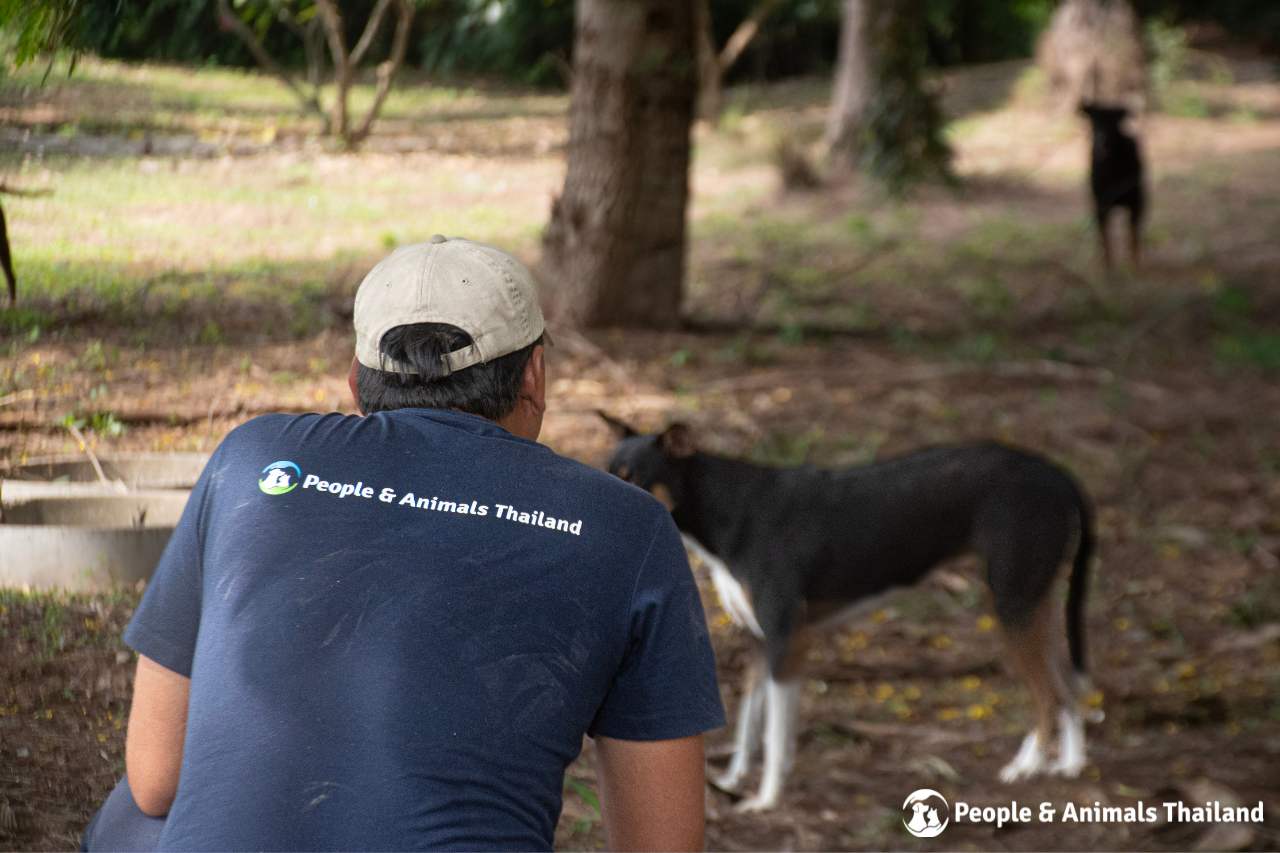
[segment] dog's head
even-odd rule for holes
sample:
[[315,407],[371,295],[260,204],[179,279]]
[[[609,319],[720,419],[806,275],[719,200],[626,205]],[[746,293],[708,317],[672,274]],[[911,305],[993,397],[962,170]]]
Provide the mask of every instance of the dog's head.
[[657,434],[641,434],[627,424],[603,412],[598,412],[619,439],[608,465],[609,473],[648,491],[673,512],[684,500],[684,464],[696,451],[691,431],[687,425],[676,423]]

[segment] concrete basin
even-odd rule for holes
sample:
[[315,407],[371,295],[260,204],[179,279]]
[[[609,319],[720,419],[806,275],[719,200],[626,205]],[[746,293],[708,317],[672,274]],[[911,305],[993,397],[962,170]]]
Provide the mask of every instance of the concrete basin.
[[[152,489],[191,489],[208,460],[208,453],[179,453],[139,453],[121,454],[99,457],[99,461],[108,480],[121,483],[129,490]],[[31,460],[25,464],[0,471],[0,478],[9,481],[36,481],[95,484],[100,481],[91,463],[83,456]]]
[[5,497],[0,520],[0,586],[81,591],[99,591],[149,578],[186,504],[188,493],[180,491],[143,491],[126,495],[92,494],[50,496]]

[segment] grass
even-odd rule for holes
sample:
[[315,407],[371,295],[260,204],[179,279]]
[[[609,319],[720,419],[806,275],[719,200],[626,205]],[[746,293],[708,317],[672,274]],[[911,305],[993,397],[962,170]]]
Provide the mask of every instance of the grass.
[[[1277,110],[1245,103],[1211,81],[1191,89],[1211,107],[1208,117],[1156,116],[1147,139],[1154,197],[1149,267],[1107,280],[1098,271],[1083,195],[1086,139],[1075,117],[1050,112],[1035,74],[1011,65],[993,91],[969,98],[957,76],[950,131],[964,183],[959,191],[928,188],[896,201],[854,182],[804,194],[779,194],[768,151],[779,134],[820,132],[828,84],[814,81],[730,92],[731,114],[722,129],[696,131],[687,304],[692,313],[721,320],[750,313],[769,329],[714,336],[601,335],[611,360],[634,374],[651,425],[669,408],[722,435],[726,448],[775,464],[855,465],[929,442],[993,435],[1037,447],[1069,465],[1098,494],[1105,565],[1092,606],[1103,637],[1122,616],[1158,646],[1099,642],[1100,673],[1116,672],[1106,654],[1141,656],[1139,692],[1150,675],[1181,685],[1163,654],[1206,648],[1202,619],[1236,630],[1275,622],[1274,589],[1243,583],[1238,573],[1268,540],[1232,525],[1226,504],[1195,492],[1222,469],[1275,474],[1280,458],[1262,427],[1231,409],[1239,396],[1263,395],[1276,349],[1272,238],[1280,228],[1275,196]],[[505,243],[533,261],[551,198],[563,181],[564,97],[415,80],[397,91],[369,149],[353,156],[329,149],[278,84],[252,73],[88,61],[77,77],[27,91],[32,77],[0,83],[4,120],[43,141],[0,153],[0,172],[15,184],[53,189],[45,198],[4,197],[20,279],[18,309],[0,309],[0,395],[29,395],[0,411],[4,420],[31,417],[0,437],[0,453],[77,452],[56,419],[71,414],[96,445],[135,449],[207,448],[244,413],[212,415],[235,406],[332,405],[344,383],[351,292],[367,265],[396,245],[441,231]],[[901,817],[869,795],[829,782],[794,788],[799,818],[841,835],[768,836],[721,811],[721,846],[901,846]],[[938,697],[908,698],[909,683],[852,685],[858,720],[979,727],[1014,741],[1031,710],[1021,698],[989,702],[985,675],[981,690],[947,678]],[[74,598],[0,592],[0,631],[29,632],[0,639],[0,648],[71,660],[83,632],[116,640],[127,613],[113,631],[89,631],[82,620],[99,618]],[[943,662],[968,650],[981,603],[974,589],[921,596],[895,637],[851,650],[850,661],[874,666],[879,651],[924,652]],[[611,374],[569,352],[550,438],[588,433],[578,416],[626,397]],[[572,847],[599,843],[599,816],[591,775],[574,770],[566,781],[565,814]],[[1235,578],[1228,592],[1166,598],[1117,591],[1118,578],[1178,577],[1198,569],[1206,578]],[[1194,553],[1168,554],[1143,537],[1162,509],[1205,526],[1212,545]],[[146,135],[181,134],[199,151],[142,157],[138,149]],[[206,412],[207,423],[184,427],[127,420],[140,411]],[[1235,713],[1245,728],[1277,719],[1280,703],[1252,698]],[[72,710],[61,683],[22,708],[22,715]],[[857,771],[890,779],[893,748],[858,758]],[[988,366],[1034,368],[1045,359],[1062,363],[1066,376],[1005,374]],[[852,805],[852,830],[830,828],[815,815]],[[1119,701],[1118,717],[1146,715],[1142,692]],[[750,388],[705,393],[708,383],[752,379]],[[98,742],[96,729],[57,734],[65,743]],[[962,775],[974,772],[959,749],[945,753]],[[1213,403],[1182,392],[1199,380]],[[1174,418],[1188,404],[1204,425]],[[4,607],[21,607],[26,619],[6,622]],[[568,452],[592,452],[589,434]],[[124,680],[110,698],[123,710]],[[1145,386],[1168,391],[1152,403]],[[105,440],[125,420],[130,431]]]
[[[213,346],[237,341],[244,331],[297,338],[334,325],[332,306],[343,302],[367,265],[390,248],[437,233],[460,233],[512,247],[531,261],[562,173],[556,145],[563,142],[565,97],[558,95],[407,77],[394,93],[374,143],[408,144],[407,152],[344,154],[314,146],[314,132],[280,84],[253,72],[86,60],[69,80],[56,69],[46,88],[36,87],[44,68],[27,68],[0,84],[0,98],[21,125],[74,139],[85,133],[111,133],[126,140],[157,132],[183,132],[208,143],[213,157],[80,156],[29,151],[0,154],[0,169],[20,185],[48,187],[50,196],[5,199],[20,281],[21,305],[0,310],[0,334],[31,343],[58,331],[60,317],[103,316],[144,343],[149,333],[145,312],[177,324],[197,343]],[[1139,318],[1158,294],[1192,282],[1140,282],[1121,298],[1104,298],[1081,191],[1083,160],[1062,155],[1084,147],[1079,122],[1047,111],[1038,72],[1016,63],[972,75],[992,91],[981,93],[961,75],[951,81],[951,129],[964,182],[960,191],[926,190],[896,201],[859,186],[832,193],[778,197],[768,149],[780,132],[807,137],[820,130],[828,83],[814,80],[732,90],[723,126],[696,133],[689,295],[690,312],[723,317],[750,308],[755,320],[779,327],[778,344],[808,343],[807,329],[823,326],[883,334],[901,343],[948,334],[953,357],[983,362],[1018,350],[1018,329],[1030,309],[1079,335]],[[1235,229],[1261,240],[1279,226],[1259,179],[1280,166],[1272,150],[1254,145],[1230,162],[1183,164],[1152,142],[1158,199],[1150,229],[1153,252],[1182,253],[1190,264],[1208,265],[1223,251],[1194,220],[1198,214],[1215,217],[1212,232]],[[1223,365],[1247,364],[1273,371],[1278,345],[1262,324],[1251,322],[1217,329],[1204,351]],[[1168,88],[1229,101],[1229,82],[1173,81]],[[1233,212],[1198,201],[1224,192],[1252,213],[1247,224],[1225,221]],[[1267,112],[1250,106],[1252,122],[1229,121],[1234,138],[1268,130]],[[250,156],[221,156],[230,140],[251,141]],[[766,347],[739,347],[750,364],[773,358]],[[512,143],[514,157],[475,156]],[[1209,127],[1229,120],[1225,117],[1175,120]],[[530,149],[526,137],[550,139],[550,148]],[[357,87],[356,102],[371,96],[368,84]],[[293,132],[303,141],[266,142]],[[210,314],[227,305],[232,317]]]
[[[308,334],[333,322],[313,308],[325,295],[354,285],[363,269],[391,247],[439,233],[459,233],[533,254],[555,168],[542,162],[514,176],[500,161],[472,169],[443,165],[436,159],[327,154],[322,150],[302,156],[265,148],[263,159],[139,158],[135,156],[78,156],[74,147],[64,153],[0,152],[0,172],[18,186],[51,190],[42,197],[6,197],[5,204],[20,290],[19,308],[0,308],[0,334],[37,340],[69,313],[103,314],[127,327],[145,324],[140,305],[164,318],[183,313],[188,305],[267,304],[273,327],[295,335]],[[152,132],[188,132],[219,145],[228,137],[264,138],[276,128],[300,123],[289,97],[278,84],[252,73],[222,69],[199,71],[159,65],[130,65],[87,58],[69,80],[55,70],[46,89],[37,86],[44,69],[27,68],[0,83],[0,103],[15,108],[20,121],[35,132],[54,128],[60,138],[73,140],[82,133],[110,133],[125,141]],[[563,110],[563,101],[546,95],[489,93],[472,87],[401,86],[388,104],[392,134],[397,122],[471,122],[479,115],[489,127],[512,116],[527,118]],[[226,339],[218,323],[202,321],[196,333],[204,344]],[[357,91],[357,108],[371,87]]]
[[358,172],[308,187],[257,188],[250,169],[221,179],[202,170],[154,181],[139,180],[136,167],[111,162],[96,170],[85,164],[67,162],[54,179],[58,191],[49,198],[6,202],[22,301],[16,308],[0,307],[0,330],[32,342],[59,325],[59,318],[83,313],[106,318],[119,329],[150,329],[156,317],[197,322],[195,336],[201,344],[225,342],[228,331],[208,313],[210,306],[267,306],[266,315],[241,310],[242,318],[264,317],[271,334],[297,338],[331,326],[330,293],[347,294],[370,264],[390,246],[440,233],[465,233],[477,239],[519,247],[533,244],[537,226],[488,200],[466,205],[467,192],[446,175],[432,192],[459,199],[460,204],[427,210],[407,221],[403,196],[385,176],[358,188]]
[[78,282],[65,265],[127,266],[153,259],[175,269],[203,269],[256,262],[316,259],[318,247],[325,254],[375,251],[437,231],[464,230],[483,239],[528,242],[533,235],[530,223],[518,220],[511,211],[484,199],[483,188],[469,187],[466,177],[448,170],[430,175],[427,191],[434,197],[453,199],[450,205],[415,211],[411,225],[405,221],[405,181],[392,170],[341,169],[316,175],[316,165],[292,164],[282,173],[263,173],[250,165],[184,164],[190,168],[166,169],[160,174],[141,171],[136,161],[46,160],[37,168],[11,160],[0,164],[7,172],[36,172],[54,186],[54,194],[44,198],[5,200],[13,222],[11,240],[21,250],[22,278],[40,293]]
[[[71,78],[67,77],[68,58],[61,57],[46,80],[44,63],[24,66],[3,82],[6,87],[21,90],[53,90],[56,101],[75,108],[49,124],[54,127],[70,126],[77,132],[125,132],[132,130],[207,131],[260,134],[268,128],[315,129],[318,119],[302,114],[295,98],[282,84],[255,71],[207,66],[194,73],[187,67],[154,63],[131,64],[81,57]],[[406,72],[387,101],[381,117],[390,122],[457,120],[479,115],[498,118],[531,113],[561,113],[568,102],[563,95],[510,90],[476,81],[439,82]],[[367,78],[351,92],[349,114],[362,117],[373,99],[374,88]],[[325,86],[320,93],[323,104],[332,102],[333,86]]]

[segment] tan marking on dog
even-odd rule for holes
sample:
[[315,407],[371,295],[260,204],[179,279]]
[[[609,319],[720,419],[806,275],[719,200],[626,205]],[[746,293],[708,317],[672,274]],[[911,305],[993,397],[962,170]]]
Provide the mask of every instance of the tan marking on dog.
[[809,653],[818,643],[825,632],[810,625],[804,625],[791,633],[787,640],[787,653],[778,671],[773,674],[774,678],[783,681],[793,680],[801,676],[808,668]]
[[674,509],[675,503],[670,491],[665,485],[659,483],[652,486],[650,490],[651,494],[670,511]]
[[1010,665],[1025,681],[1031,693],[1036,712],[1037,730],[1043,743],[1048,743],[1053,731],[1057,708],[1061,700],[1062,680],[1056,666],[1053,642],[1052,596],[1046,596],[1024,625],[1016,627],[1005,627],[1004,636]]

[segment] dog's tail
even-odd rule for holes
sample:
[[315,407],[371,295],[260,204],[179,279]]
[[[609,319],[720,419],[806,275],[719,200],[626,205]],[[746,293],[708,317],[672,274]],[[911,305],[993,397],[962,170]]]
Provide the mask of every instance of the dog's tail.
[[1078,675],[1084,677],[1087,672],[1085,637],[1084,612],[1088,586],[1088,574],[1096,544],[1093,513],[1088,499],[1080,488],[1075,486],[1079,523],[1079,532],[1077,548],[1069,579],[1066,607],[1066,623],[1069,652],[1072,665]]

